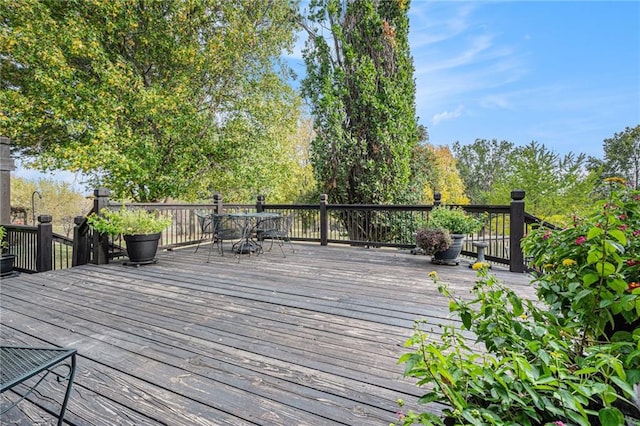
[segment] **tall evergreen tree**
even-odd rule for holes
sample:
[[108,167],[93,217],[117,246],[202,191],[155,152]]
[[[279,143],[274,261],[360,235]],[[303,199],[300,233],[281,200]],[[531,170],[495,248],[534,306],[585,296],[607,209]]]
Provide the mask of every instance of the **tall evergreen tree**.
[[302,84],[303,93],[310,101],[312,114],[315,120],[316,136],[310,149],[317,181],[332,203],[388,203],[401,202],[407,198],[411,170],[410,160],[419,137],[415,108],[415,84],[413,76],[414,69],[408,42],[409,23],[407,14],[410,2],[405,0],[310,0],[309,14],[303,24],[310,35],[304,51],[307,75]]

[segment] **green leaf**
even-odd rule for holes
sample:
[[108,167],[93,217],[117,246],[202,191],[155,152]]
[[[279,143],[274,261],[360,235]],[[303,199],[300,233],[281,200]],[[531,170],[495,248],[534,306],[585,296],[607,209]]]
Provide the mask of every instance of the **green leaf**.
[[614,273],[615,273],[616,269],[614,265],[608,262],[601,262],[595,264],[596,271],[600,274],[605,277],[609,276]]
[[607,407],[602,409],[598,412],[598,416],[601,424],[608,426],[624,426],[624,416],[620,410],[616,408]]
[[588,286],[596,282],[600,279],[600,276],[598,274],[592,273],[587,273],[589,274],[585,274],[582,279],[583,283]]
[[609,235],[617,240],[621,245],[626,246],[627,242],[626,236],[625,235],[623,231],[616,229],[612,229],[609,231]]
[[470,312],[466,311],[462,312],[461,311],[460,317],[461,315],[461,319],[465,328],[469,330],[471,329],[472,321],[472,317]]
[[593,227],[588,231],[587,236],[587,240],[590,240],[598,236],[602,235],[604,231],[601,228],[597,227]]

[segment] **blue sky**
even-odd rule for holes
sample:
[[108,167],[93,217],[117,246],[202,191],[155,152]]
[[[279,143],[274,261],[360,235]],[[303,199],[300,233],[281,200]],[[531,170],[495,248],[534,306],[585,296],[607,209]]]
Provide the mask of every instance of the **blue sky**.
[[[415,67],[417,115],[421,124],[427,126],[432,145],[450,145],[458,140],[463,144],[473,143],[477,138],[507,140],[521,146],[536,141],[559,153],[582,153],[602,158],[602,140],[640,123],[640,2],[546,1],[446,1],[412,0],[410,11],[410,45]],[[297,69],[304,69],[301,59],[293,59]]]
[[[456,141],[469,145],[479,138],[505,140],[521,145],[536,141],[561,154],[570,152],[602,157],[602,141],[629,127],[640,125],[640,1],[603,2],[587,1],[450,1],[412,0],[410,11],[410,42],[415,68],[417,114],[421,124],[427,126],[432,145],[450,145]],[[305,72],[300,50],[304,40],[300,38],[290,62],[299,73]],[[30,178],[39,177],[37,173],[21,169],[13,175]],[[69,173],[56,173],[54,178],[74,182],[74,176]]]

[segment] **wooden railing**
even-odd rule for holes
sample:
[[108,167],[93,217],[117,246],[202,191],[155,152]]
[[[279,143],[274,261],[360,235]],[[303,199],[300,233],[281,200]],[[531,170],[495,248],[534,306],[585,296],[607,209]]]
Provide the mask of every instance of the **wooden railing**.
[[48,215],[39,215],[37,226],[14,225],[4,225],[7,231],[7,241],[9,245],[9,253],[15,255],[14,270],[24,272],[40,272],[67,268],[73,266],[73,240],[61,235],[52,232],[52,217]]
[[[434,205],[334,205],[327,203],[326,196],[321,196],[318,204],[267,204],[263,196],[258,196],[256,204],[243,204],[223,203],[222,196],[216,193],[212,203],[201,204],[165,203],[138,203],[126,204],[132,208],[142,208],[171,215],[172,223],[162,234],[159,248],[170,250],[178,247],[196,244],[202,238],[196,213],[212,213],[254,211],[267,211],[294,216],[290,235],[292,240],[314,242],[324,245],[333,244],[344,244],[373,247],[415,248],[414,232],[428,223],[430,210],[441,202],[438,193]],[[112,259],[125,256],[124,245],[119,239],[107,238],[91,231],[84,216],[75,218],[74,239],[70,240],[51,232],[51,216],[41,215],[37,227],[6,225],[11,253],[16,255],[16,269],[25,272],[37,272],[91,263],[107,263]],[[482,218],[484,227],[476,233],[467,235],[462,254],[474,258],[477,252],[473,243],[479,241],[488,243],[484,257],[492,262],[508,265],[512,272],[525,272],[526,262],[521,251],[520,240],[532,226],[554,226],[524,212],[524,191],[513,191],[511,205],[459,205],[468,213]],[[102,208],[119,209],[122,204],[109,201],[109,190],[96,189],[92,212],[99,212]]]

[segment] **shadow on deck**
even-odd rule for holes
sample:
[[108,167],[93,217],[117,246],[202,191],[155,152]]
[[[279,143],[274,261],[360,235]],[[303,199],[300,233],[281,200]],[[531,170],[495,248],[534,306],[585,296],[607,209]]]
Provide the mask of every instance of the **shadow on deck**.
[[[440,296],[427,274],[434,270],[459,293],[468,292],[476,277],[465,261],[457,267],[431,265],[427,256],[411,256],[407,251],[296,244],[296,253],[283,258],[279,249],[257,256],[212,255],[208,264],[206,246],[194,256],[194,247],[159,254],[159,263],[136,268],[114,263],[107,265],[87,265],[71,269],[4,279],[0,286],[1,344],[51,345],[78,348],[78,369],[65,420],[74,425],[216,425],[220,424],[305,425],[387,425],[397,419],[397,398],[403,398],[413,410],[420,393],[411,380],[402,378],[403,367],[396,364],[405,340],[411,335],[414,319],[425,318],[435,326],[448,320],[447,300]],[[32,402],[23,402],[3,416],[3,423],[50,424],[54,421],[42,408],[56,410],[60,385],[50,379]],[[528,277],[497,268],[493,272],[521,295],[533,297]],[[7,391],[2,399],[15,399],[16,395]]]

